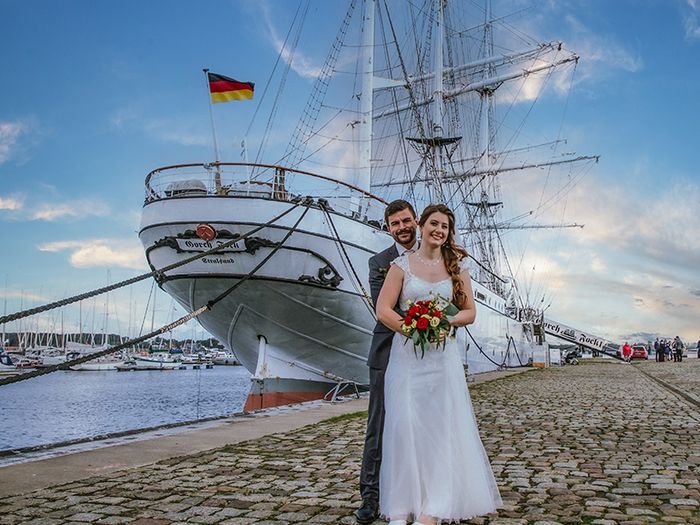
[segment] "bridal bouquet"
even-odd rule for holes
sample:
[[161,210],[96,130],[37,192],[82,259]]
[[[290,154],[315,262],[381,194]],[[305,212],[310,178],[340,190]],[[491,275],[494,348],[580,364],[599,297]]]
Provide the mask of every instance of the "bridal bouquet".
[[416,356],[419,346],[421,351],[421,358],[425,356],[425,351],[433,344],[441,343],[444,350],[446,337],[449,333],[451,328],[447,317],[458,313],[459,309],[453,304],[441,297],[437,296],[428,300],[421,300],[407,303],[409,307],[401,327],[402,331],[413,343]]

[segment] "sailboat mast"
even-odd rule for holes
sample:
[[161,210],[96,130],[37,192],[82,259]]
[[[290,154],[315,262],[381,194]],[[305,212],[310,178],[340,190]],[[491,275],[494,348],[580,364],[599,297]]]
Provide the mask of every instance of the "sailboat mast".
[[359,168],[355,185],[366,191],[370,191],[371,171],[372,128],[373,93],[374,59],[374,43],[376,0],[366,0],[364,6],[362,47],[363,51],[362,60],[362,83],[360,101],[360,122],[359,127],[360,141]]
[[[3,316],[7,316],[7,275],[5,281],[3,301]],[[0,342],[0,347],[5,348],[6,342],[6,326],[3,322],[2,329],[2,339]]]

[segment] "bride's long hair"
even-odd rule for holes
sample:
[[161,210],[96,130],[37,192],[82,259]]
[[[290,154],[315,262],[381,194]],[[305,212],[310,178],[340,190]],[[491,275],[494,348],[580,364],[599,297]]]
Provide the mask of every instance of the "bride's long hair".
[[441,248],[441,254],[447,271],[452,281],[452,302],[461,309],[467,304],[467,298],[462,285],[462,281],[460,275],[460,261],[464,258],[468,256],[466,249],[455,242],[455,218],[454,214],[450,208],[444,204],[431,204],[424,209],[418,222],[419,226],[423,227],[432,214],[439,212],[447,216],[449,224],[447,239],[443,244]]

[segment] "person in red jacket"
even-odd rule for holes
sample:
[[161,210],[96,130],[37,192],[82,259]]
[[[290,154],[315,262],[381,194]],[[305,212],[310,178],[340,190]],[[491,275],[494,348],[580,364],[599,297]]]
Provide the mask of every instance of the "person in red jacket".
[[630,362],[632,354],[632,347],[627,343],[629,342],[625,342],[622,348],[622,356],[624,361],[628,363]]

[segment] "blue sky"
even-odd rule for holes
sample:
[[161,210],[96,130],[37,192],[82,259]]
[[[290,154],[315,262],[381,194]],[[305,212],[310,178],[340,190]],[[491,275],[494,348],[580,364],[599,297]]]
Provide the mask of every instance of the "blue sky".
[[[179,0],[143,2],[0,0],[0,62],[4,68],[0,85],[0,290],[10,311],[83,291],[137,274],[147,268],[137,236],[145,174],[163,165],[212,160],[207,92],[201,68],[257,83],[256,98],[267,79],[298,2],[289,0],[188,2]],[[570,95],[565,99],[553,92],[543,98],[543,107],[566,104],[565,134],[578,153],[601,155],[601,159],[574,188],[566,200],[566,219],[586,224],[585,229],[532,235],[523,264],[531,273],[523,277],[551,303],[547,313],[560,321],[616,339],[646,339],[650,334],[677,335],[695,341],[700,335],[700,242],[700,181],[696,155],[700,124],[700,0],[551,0],[533,3],[512,21],[542,41],[558,39],[581,56]],[[313,1],[303,37],[288,80],[288,89],[301,103],[281,109],[279,140],[292,129],[344,11],[344,3]],[[237,102],[214,106],[222,159],[239,160],[237,147],[255,110],[255,102]],[[139,331],[149,284],[111,294],[108,314],[110,331]],[[178,310],[167,296],[160,295],[155,323],[170,321]],[[85,315],[104,318],[104,299],[83,306]],[[496,2],[496,12],[518,11],[521,2],[509,1],[507,11]],[[43,326],[59,321],[46,315],[37,321]],[[64,313],[75,324],[77,308]],[[247,139],[255,149],[255,133]],[[524,185],[520,195],[532,197]],[[547,110],[538,119],[548,120]]]

